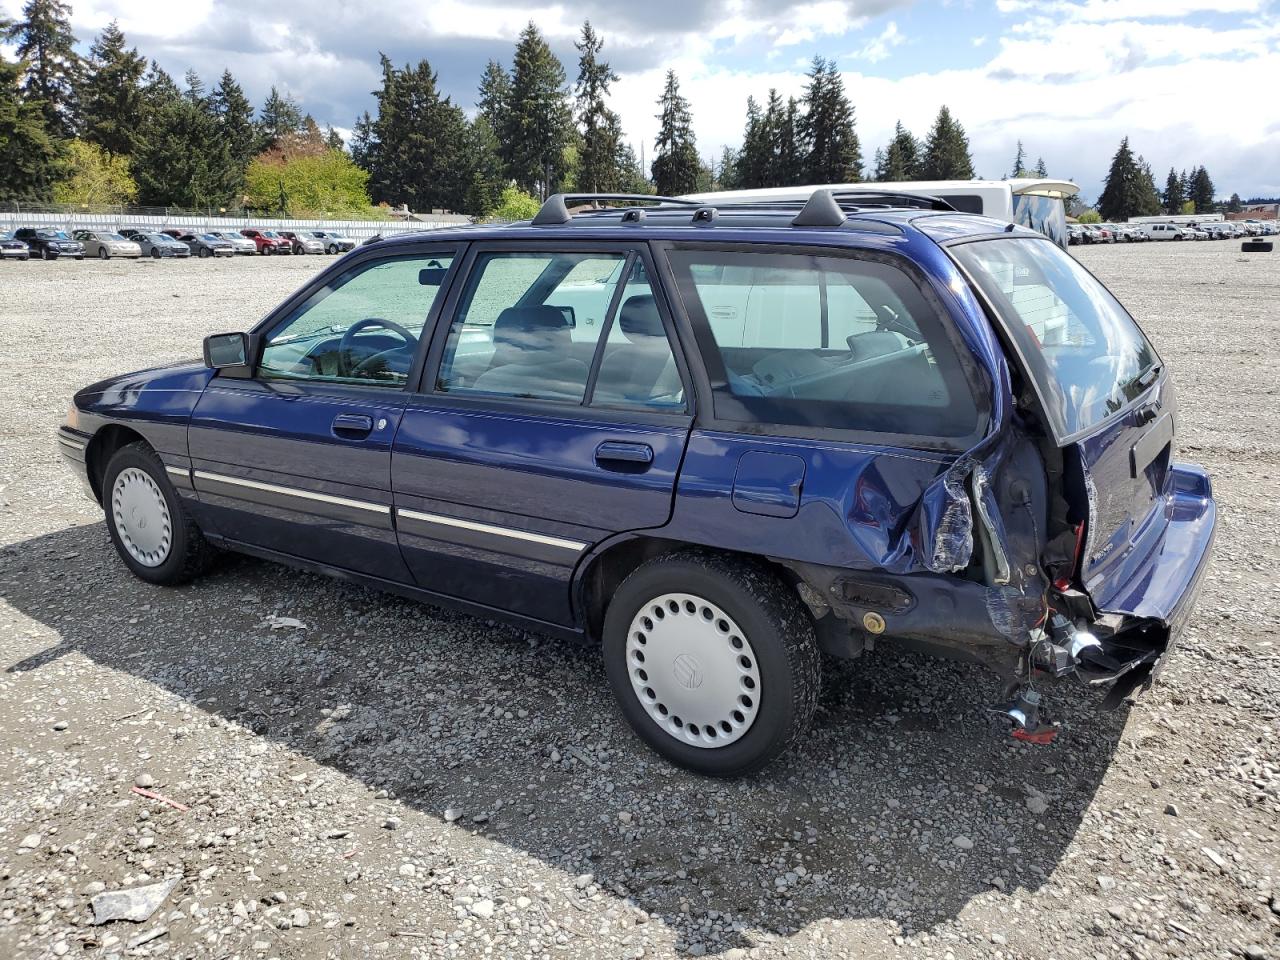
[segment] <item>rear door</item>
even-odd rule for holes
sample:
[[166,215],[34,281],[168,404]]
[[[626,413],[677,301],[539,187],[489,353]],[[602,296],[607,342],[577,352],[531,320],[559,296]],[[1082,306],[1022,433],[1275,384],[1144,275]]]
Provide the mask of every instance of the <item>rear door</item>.
[[440,322],[421,392],[409,399],[395,444],[391,467],[399,542],[415,581],[425,589],[560,625],[573,624],[569,585],[576,566],[592,545],[617,533],[663,526],[670,516],[674,487],[691,421],[681,364],[671,347],[669,314],[659,291],[652,284],[648,253],[638,244],[489,244],[474,245]]
[[389,255],[371,254],[328,278],[284,308],[279,320],[264,331],[261,355],[251,378],[216,376],[199,399],[188,430],[194,482],[206,518],[221,536],[259,548],[401,583],[411,580],[396,543],[391,502],[391,447],[404,410],[409,382],[416,377],[431,329],[432,309],[456,250],[453,246]]

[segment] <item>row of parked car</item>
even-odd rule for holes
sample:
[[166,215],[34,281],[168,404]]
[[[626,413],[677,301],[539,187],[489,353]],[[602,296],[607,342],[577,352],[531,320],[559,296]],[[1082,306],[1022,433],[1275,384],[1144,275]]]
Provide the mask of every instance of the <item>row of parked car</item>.
[[1280,229],[1276,221],[1247,220],[1243,221],[1208,221],[1201,223],[1178,224],[1169,222],[1116,224],[1112,223],[1072,224],[1068,225],[1068,242],[1073,245],[1080,244],[1157,241],[1162,240],[1221,240],[1276,235]]
[[192,256],[203,257],[250,255],[337,254],[353,250],[357,241],[334,231],[279,231],[247,228],[238,232],[215,230],[124,228],[117,231],[81,229],[70,234],[61,229],[24,227],[13,231],[0,231],[0,259],[28,260],[32,257],[48,260],[67,258],[82,260],[87,256],[103,259],[151,257],[155,259]]

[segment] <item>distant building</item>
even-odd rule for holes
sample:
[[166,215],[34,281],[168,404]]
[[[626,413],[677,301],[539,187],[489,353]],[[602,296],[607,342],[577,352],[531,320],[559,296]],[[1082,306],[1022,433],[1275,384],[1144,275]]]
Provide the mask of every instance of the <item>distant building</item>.
[[1245,204],[1240,214],[1230,215],[1231,219],[1280,219],[1280,203],[1272,202],[1271,203]]

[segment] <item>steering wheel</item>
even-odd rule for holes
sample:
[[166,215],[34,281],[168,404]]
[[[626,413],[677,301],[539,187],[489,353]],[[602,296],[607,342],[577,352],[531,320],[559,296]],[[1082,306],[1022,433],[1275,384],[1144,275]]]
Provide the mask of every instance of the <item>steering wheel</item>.
[[361,366],[362,361],[353,368],[349,361],[349,355],[356,335],[364,330],[372,328],[384,328],[405,340],[405,347],[411,350],[415,349],[419,340],[405,328],[397,323],[381,318],[371,317],[358,321],[347,329],[342,336],[338,350],[339,373],[343,376],[352,376]]

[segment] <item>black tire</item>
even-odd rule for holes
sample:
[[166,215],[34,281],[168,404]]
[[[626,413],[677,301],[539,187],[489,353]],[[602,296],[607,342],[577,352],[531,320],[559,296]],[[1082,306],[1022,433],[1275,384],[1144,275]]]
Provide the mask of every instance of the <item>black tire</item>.
[[[811,619],[794,591],[762,564],[704,553],[683,553],[656,558],[635,569],[615,592],[605,616],[602,648],[607,675],[622,713],[637,734],[661,756],[689,770],[715,777],[737,777],[760,770],[796,743],[810,726],[821,688],[821,659]],[[627,648],[633,620],[644,613],[644,607],[665,594],[687,594],[719,607],[739,628],[755,657],[759,680],[757,711],[746,732],[725,746],[695,746],[664,730],[646,709],[632,683]],[[679,664],[661,664],[664,671]],[[714,727],[704,729],[714,738]]]
[[338,247],[334,244],[330,244],[327,249],[327,253],[332,256],[338,254]]
[[207,258],[211,255],[211,251],[207,248],[201,246],[198,251],[198,256],[201,258]]
[[154,259],[161,259],[162,255],[158,247],[153,247],[151,251],[151,257]]
[[[144,441],[137,441],[121,448],[112,456],[105,471],[102,488],[104,512],[109,533],[118,554],[133,574],[150,583],[162,585],[177,585],[193,579],[207,568],[215,552],[187,511],[167,475],[163,464],[152,448]],[[113,513],[113,493],[118,476],[128,468],[136,468],[147,474],[164,499],[170,518],[170,541],[167,556],[159,565],[149,566],[135,559],[124,544]]]
[[100,246],[99,248],[98,255],[99,259],[103,260],[107,260],[110,258],[110,254],[106,247]]
[[51,254],[51,251],[47,248],[42,248],[41,252],[41,256],[44,260],[48,261],[56,259],[56,256]]

